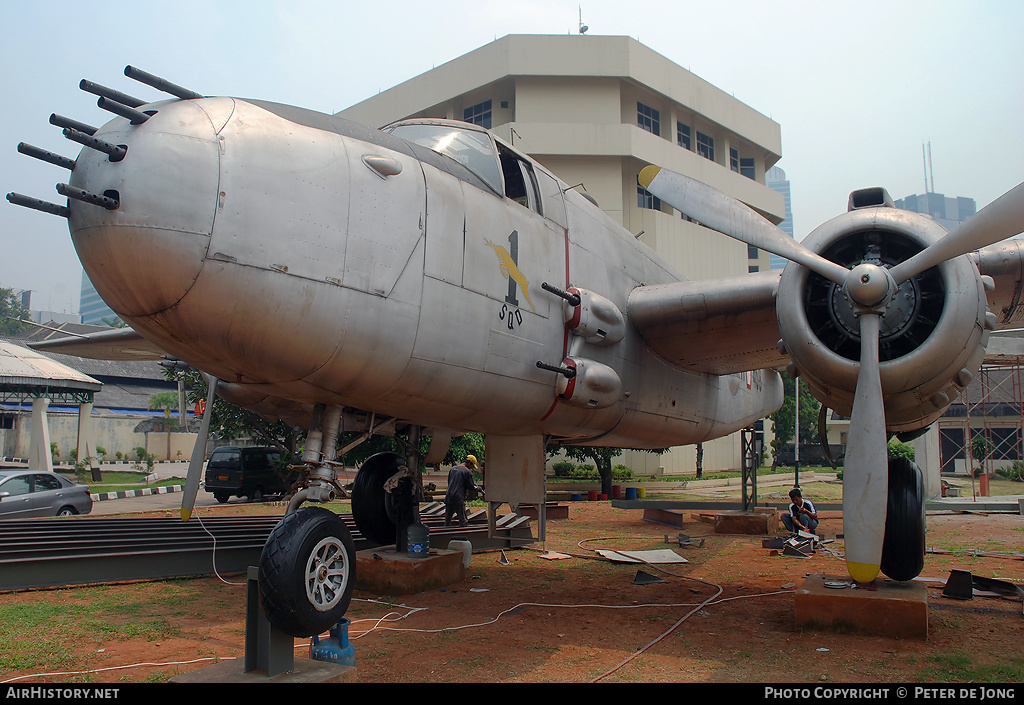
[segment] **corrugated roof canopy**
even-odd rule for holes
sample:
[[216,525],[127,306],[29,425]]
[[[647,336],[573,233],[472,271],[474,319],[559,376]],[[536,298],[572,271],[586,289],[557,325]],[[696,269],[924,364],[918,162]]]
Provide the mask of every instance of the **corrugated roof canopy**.
[[95,379],[46,357],[35,351],[4,341],[0,340],[0,397],[5,402],[19,399],[48,397],[56,400],[81,402],[91,402],[93,394],[102,388],[102,384]]

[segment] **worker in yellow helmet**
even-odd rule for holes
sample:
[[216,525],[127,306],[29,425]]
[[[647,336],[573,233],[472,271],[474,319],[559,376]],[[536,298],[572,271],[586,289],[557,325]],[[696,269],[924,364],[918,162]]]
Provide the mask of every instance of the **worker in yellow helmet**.
[[476,456],[470,454],[466,456],[465,463],[451,467],[448,477],[448,483],[445,498],[445,526],[451,525],[453,516],[457,518],[460,526],[466,526],[468,523],[465,506],[467,492],[476,488],[472,471],[478,468]]

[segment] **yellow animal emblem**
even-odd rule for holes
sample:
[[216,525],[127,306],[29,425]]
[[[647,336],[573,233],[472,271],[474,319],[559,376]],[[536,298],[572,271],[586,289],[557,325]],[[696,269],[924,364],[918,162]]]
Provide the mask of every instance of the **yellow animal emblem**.
[[506,279],[510,277],[515,281],[531,306],[531,310],[535,311],[528,293],[528,282],[506,249],[489,241],[485,240],[486,244],[494,249],[499,259],[501,272]]

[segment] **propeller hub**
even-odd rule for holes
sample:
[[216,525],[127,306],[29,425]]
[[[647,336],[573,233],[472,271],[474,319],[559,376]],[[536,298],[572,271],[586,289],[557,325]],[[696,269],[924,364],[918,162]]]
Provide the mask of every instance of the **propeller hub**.
[[885,267],[869,263],[861,263],[852,269],[847,276],[845,287],[849,298],[857,305],[866,309],[872,309],[883,303],[894,286],[890,286],[892,279]]

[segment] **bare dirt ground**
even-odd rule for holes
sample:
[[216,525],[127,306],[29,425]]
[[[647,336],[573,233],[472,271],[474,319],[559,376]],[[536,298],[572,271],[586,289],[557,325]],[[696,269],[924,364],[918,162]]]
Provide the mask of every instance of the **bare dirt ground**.
[[[806,559],[783,556],[762,547],[763,536],[715,535],[712,526],[690,518],[682,530],[642,520],[642,511],[611,508],[609,502],[573,502],[568,520],[549,521],[546,544],[504,552],[477,553],[463,582],[413,595],[387,596],[357,591],[349,613],[360,683],[456,682],[463,683],[609,682],[858,683],[965,682],[1019,683],[1024,675],[1022,602],[992,597],[960,602],[940,595],[952,568],[1016,583],[1024,583],[1024,560],[1019,552],[1024,536],[1024,517],[1015,515],[941,514],[928,516],[928,553],[922,577],[928,579],[928,640],[900,639],[794,628],[794,590],[809,573],[844,574],[841,539]],[[208,578],[32,591],[0,595],[0,623],[8,633],[0,638],[0,683],[157,682],[244,654],[245,585],[241,575]],[[688,562],[658,567],[610,562],[595,552],[607,548],[626,550],[672,548]],[[841,515],[825,513],[822,530],[828,539],[842,532]],[[683,547],[664,542],[682,532],[704,545]],[[308,658],[308,640],[296,640],[296,658]],[[637,585],[638,569],[662,581]],[[563,553],[567,558],[550,559],[547,552]]]

